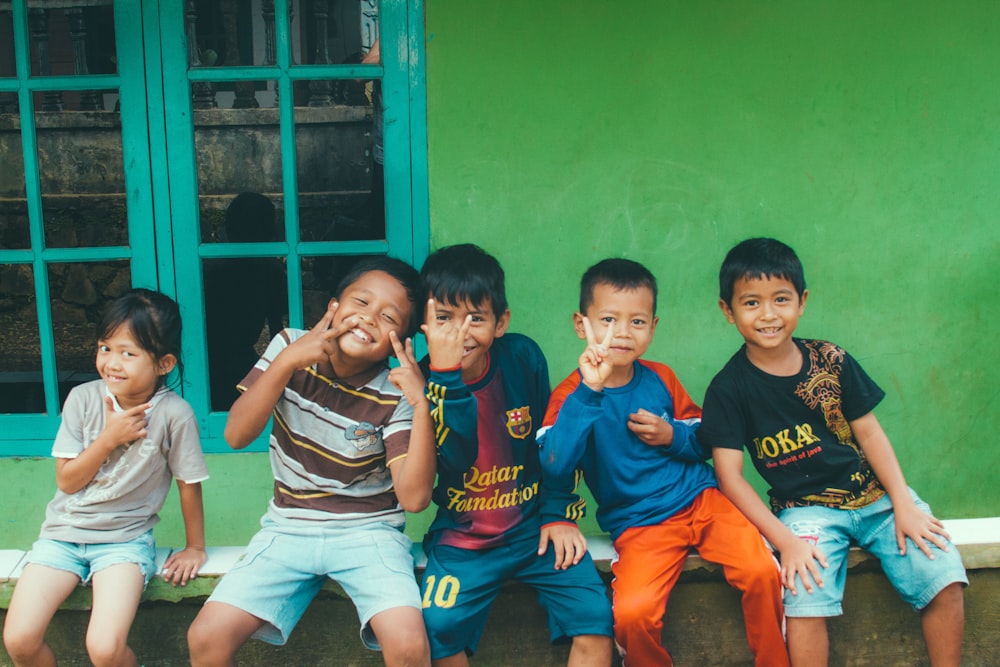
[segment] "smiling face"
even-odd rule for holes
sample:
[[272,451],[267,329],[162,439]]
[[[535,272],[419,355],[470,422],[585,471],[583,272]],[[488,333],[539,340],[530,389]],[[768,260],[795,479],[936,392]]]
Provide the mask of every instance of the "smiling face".
[[392,330],[402,338],[409,325],[413,312],[413,305],[408,296],[406,289],[397,279],[382,271],[374,270],[363,274],[341,291],[339,306],[334,315],[332,326],[338,326],[349,318],[354,318],[356,324],[337,339],[338,354],[330,360],[339,374],[352,375],[388,358],[393,349],[389,335]]
[[489,350],[495,339],[500,337],[506,332],[511,314],[507,309],[498,319],[489,299],[478,305],[474,305],[467,299],[463,299],[456,303],[445,301],[438,301],[435,305],[436,319],[440,322],[451,322],[456,326],[461,326],[467,316],[471,316],[471,324],[468,335],[463,343],[461,371],[463,381],[469,383],[481,377],[487,369],[489,360]]
[[159,361],[155,360],[152,354],[139,346],[130,330],[125,326],[120,326],[104,339],[99,340],[95,367],[122,409],[128,409],[144,403],[150,399],[157,389],[161,377],[172,371],[177,359],[172,355],[167,355]]
[[597,283],[593,288],[591,301],[585,313],[575,313],[574,318],[575,329],[580,339],[586,339],[582,316],[589,318],[596,341],[603,341],[610,326],[612,330],[612,337],[609,346],[610,359],[613,369],[606,386],[622,386],[632,379],[633,363],[644,355],[653,338],[658,319],[653,312],[654,300],[652,291],[646,287],[619,289],[609,283]]
[[719,305],[728,321],[735,326],[746,342],[748,356],[752,362],[765,370],[779,374],[790,374],[783,371],[796,372],[797,368],[793,368],[800,357],[792,337],[798,321],[804,311],[808,290],[799,295],[794,285],[787,279],[778,277],[744,278],[735,280],[731,306],[721,299]]

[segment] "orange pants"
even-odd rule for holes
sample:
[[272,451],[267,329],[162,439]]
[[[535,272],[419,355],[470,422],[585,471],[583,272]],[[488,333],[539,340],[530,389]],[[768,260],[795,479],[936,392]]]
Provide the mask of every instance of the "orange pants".
[[[662,644],[663,617],[670,592],[678,579],[689,551],[694,547],[705,560],[722,565],[727,583],[742,592],[742,604],[748,641],[758,667],[788,667],[789,660],[782,630],[783,613],[782,596],[778,567],[759,532],[718,489],[709,488],[699,494],[691,505],[660,524],[627,529],[613,544],[619,557],[612,567],[613,606],[615,638],[623,653],[625,667],[668,667],[673,664],[669,654]],[[711,624],[703,626],[710,632]]]

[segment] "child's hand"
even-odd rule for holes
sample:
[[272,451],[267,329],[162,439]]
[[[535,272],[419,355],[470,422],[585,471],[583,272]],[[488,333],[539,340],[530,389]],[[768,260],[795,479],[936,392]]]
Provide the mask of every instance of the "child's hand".
[[449,369],[459,367],[462,361],[465,341],[468,337],[472,322],[472,316],[468,314],[460,326],[450,319],[438,319],[435,301],[432,297],[428,300],[425,312],[425,323],[420,326],[426,337],[431,365],[436,368],[443,369]]
[[602,391],[607,380],[613,369],[608,357],[609,353],[609,345],[613,336],[613,327],[609,325],[603,341],[597,342],[593,328],[588,317],[582,316],[587,346],[579,358],[579,366],[583,382],[594,391]]
[[114,443],[114,448],[120,447],[146,437],[147,433],[146,428],[147,424],[146,411],[151,407],[152,403],[145,403],[120,412],[115,411],[113,399],[109,396],[105,396],[105,427],[103,432],[110,442]]
[[946,540],[951,539],[940,520],[924,512],[912,502],[904,504],[894,504],[895,532],[900,555],[906,555],[906,538],[909,537],[926,555],[929,559],[934,560],[934,555],[926,542],[929,541],[944,551],[948,551]]
[[188,547],[181,551],[173,554],[165,561],[162,571],[163,579],[175,586],[179,583],[182,587],[197,576],[200,569],[207,560],[207,555],[204,549]]
[[583,557],[587,550],[587,541],[576,524],[554,523],[544,526],[541,530],[538,554],[540,556],[546,553],[550,540],[555,551],[555,569],[564,570],[578,563]]
[[669,421],[646,410],[640,408],[637,412],[629,415],[628,428],[643,442],[648,445],[661,446],[668,446],[672,444],[674,430],[672,425]]
[[342,335],[357,325],[356,317],[349,317],[335,327],[332,326],[332,318],[339,307],[339,303],[333,302],[316,325],[300,338],[293,342],[281,352],[286,362],[294,365],[295,369],[305,369],[330,358],[335,352],[334,341]]
[[825,568],[829,567],[825,555],[812,543],[800,538],[796,538],[780,550],[780,561],[781,583],[786,588],[794,595],[799,594],[795,584],[797,574],[807,593],[813,593],[813,581],[818,588],[823,588],[823,582],[818,564]]
[[411,406],[415,407],[427,402],[424,392],[426,384],[415,357],[411,338],[406,338],[405,345],[399,341],[398,335],[394,332],[390,332],[390,339],[400,366],[391,370],[388,377],[391,383],[403,392],[404,396]]

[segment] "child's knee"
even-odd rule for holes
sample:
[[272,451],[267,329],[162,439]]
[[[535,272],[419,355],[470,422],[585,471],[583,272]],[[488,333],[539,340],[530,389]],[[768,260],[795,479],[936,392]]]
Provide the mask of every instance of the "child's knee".
[[4,627],[3,636],[4,645],[9,656],[16,662],[29,662],[42,648],[44,644],[44,631],[38,632],[16,626],[12,623],[8,616],[8,621]]
[[129,649],[126,642],[127,635],[122,636],[115,633],[97,632],[88,632],[86,638],[86,648],[91,661],[95,666],[123,664],[123,659]]
[[613,607],[613,615],[615,627],[648,627],[656,625],[661,622],[665,608],[666,600],[659,600],[654,596],[644,593],[640,593],[622,596],[616,591]]
[[415,665],[430,664],[430,648],[426,632],[422,627],[410,627],[406,626],[397,629],[384,637],[377,637],[387,664],[398,664]]

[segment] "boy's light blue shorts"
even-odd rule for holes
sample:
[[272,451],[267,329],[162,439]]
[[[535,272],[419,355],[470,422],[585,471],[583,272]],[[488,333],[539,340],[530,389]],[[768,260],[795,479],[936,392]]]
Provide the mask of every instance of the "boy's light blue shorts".
[[[934,556],[933,561],[907,537],[906,555],[900,555],[896,539],[893,509],[889,496],[885,495],[874,503],[856,510],[839,509],[819,506],[789,508],[781,511],[777,516],[796,535],[813,543],[825,554],[829,567],[820,571],[825,587],[819,588],[814,585],[811,593],[806,591],[800,579],[796,578],[797,596],[786,589],[784,596],[785,614],[789,617],[828,617],[841,615],[849,549],[854,543],[877,558],[884,572],[903,600],[918,611],[930,603],[939,592],[952,583],[969,583],[957,548],[949,541],[946,553],[932,543],[926,542]],[[922,511],[931,514],[930,508],[910,489],[911,496]]]
[[368,648],[379,650],[379,645],[369,625],[371,618],[380,612],[399,607],[421,608],[410,549],[411,541],[400,529],[378,522],[349,528],[297,527],[293,530],[277,525],[265,515],[260,531],[253,537],[241,559],[225,574],[211,595],[208,601],[227,603],[266,621],[253,637],[272,644],[283,645],[313,599],[328,578],[338,583],[354,603],[361,623],[361,639]]
[[124,563],[135,563],[141,570],[146,585],[155,573],[155,558],[156,550],[152,530],[126,542],[114,543],[86,544],[48,539],[38,539],[33,545],[28,557],[28,563],[37,564],[76,574],[84,584],[89,583],[93,574],[111,566]]

